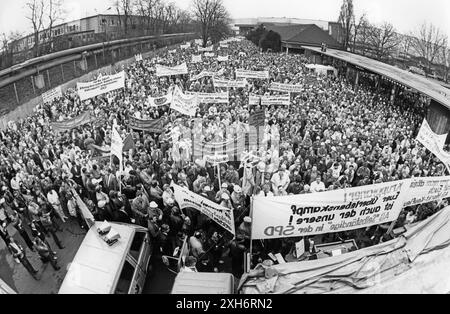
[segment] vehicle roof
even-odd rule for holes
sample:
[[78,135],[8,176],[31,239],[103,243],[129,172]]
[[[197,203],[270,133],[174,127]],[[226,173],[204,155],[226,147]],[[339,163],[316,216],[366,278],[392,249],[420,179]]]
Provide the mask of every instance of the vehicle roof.
[[180,272],[177,276],[172,290],[172,294],[232,294],[234,289],[234,279],[231,274],[219,273],[210,273],[188,272]]
[[134,237],[135,232],[139,229],[137,226],[121,224],[111,223],[112,228],[116,230],[120,235],[120,239],[114,245],[110,246],[99,236],[97,229],[103,222],[96,222],[94,226],[90,229],[82,243],[68,271],[60,289],[58,294],[109,294],[114,292],[117,280]]

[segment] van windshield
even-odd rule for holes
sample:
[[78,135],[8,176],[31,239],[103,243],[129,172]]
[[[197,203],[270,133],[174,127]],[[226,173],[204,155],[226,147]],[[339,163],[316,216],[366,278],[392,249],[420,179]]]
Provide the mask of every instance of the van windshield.
[[139,256],[145,237],[145,232],[135,232],[134,238],[130,249],[130,254],[135,260],[137,263],[139,260]]
[[129,261],[126,260],[120,276],[119,279],[116,289],[115,294],[128,294],[128,292],[130,288],[134,273],[135,268],[131,265]]

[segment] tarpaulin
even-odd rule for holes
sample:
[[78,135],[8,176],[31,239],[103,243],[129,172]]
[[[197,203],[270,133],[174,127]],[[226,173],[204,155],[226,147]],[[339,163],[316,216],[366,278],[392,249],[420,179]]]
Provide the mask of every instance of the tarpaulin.
[[[241,291],[245,294],[302,294],[325,293],[450,293],[450,207],[447,207],[428,219],[409,227],[406,233],[391,241],[375,246],[363,249],[342,255],[323,259],[277,265],[269,268],[259,264],[249,275],[244,275],[240,284]],[[264,278],[269,271],[276,275],[268,279]]]

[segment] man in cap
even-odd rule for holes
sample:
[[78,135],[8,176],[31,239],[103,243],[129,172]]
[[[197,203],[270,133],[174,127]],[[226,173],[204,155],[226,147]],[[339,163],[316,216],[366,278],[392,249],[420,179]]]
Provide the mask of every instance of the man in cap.
[[216,194],[215,199],[216,202],[220,202],[222,199],[222,195],[224,194],[228,194],[229,197],[230,195],[230,194],[228,190],[228,184],[226,183],[222,183],[221,188]]

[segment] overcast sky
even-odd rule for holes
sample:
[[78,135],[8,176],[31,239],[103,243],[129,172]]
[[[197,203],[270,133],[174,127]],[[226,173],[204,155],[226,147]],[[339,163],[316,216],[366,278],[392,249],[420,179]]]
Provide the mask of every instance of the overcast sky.
[[[431,22],[441,28],[450,38],[450,0],[354,0],[355,11],[357,19],[364,11],[371,22],[379,24],[385,21],[392,23],[399,32],[406,33],[414,29],[424,22]],[[285,17],[326,20],[333,21],[337,20],[342,0],[223,0],[233,18],[260,17]],[[25,18],[26,12],[25,3],[29,0],[0,0],[0,33],[18,30],[22,32],[30,33],[31,27],[29,20]],[[63,0],[67,11],[66,20],[72,20],[98,13],[103,13],[112,4],[113,0]],[[180,8],[188,9],[192,0],[167,0],[176,3]]]

